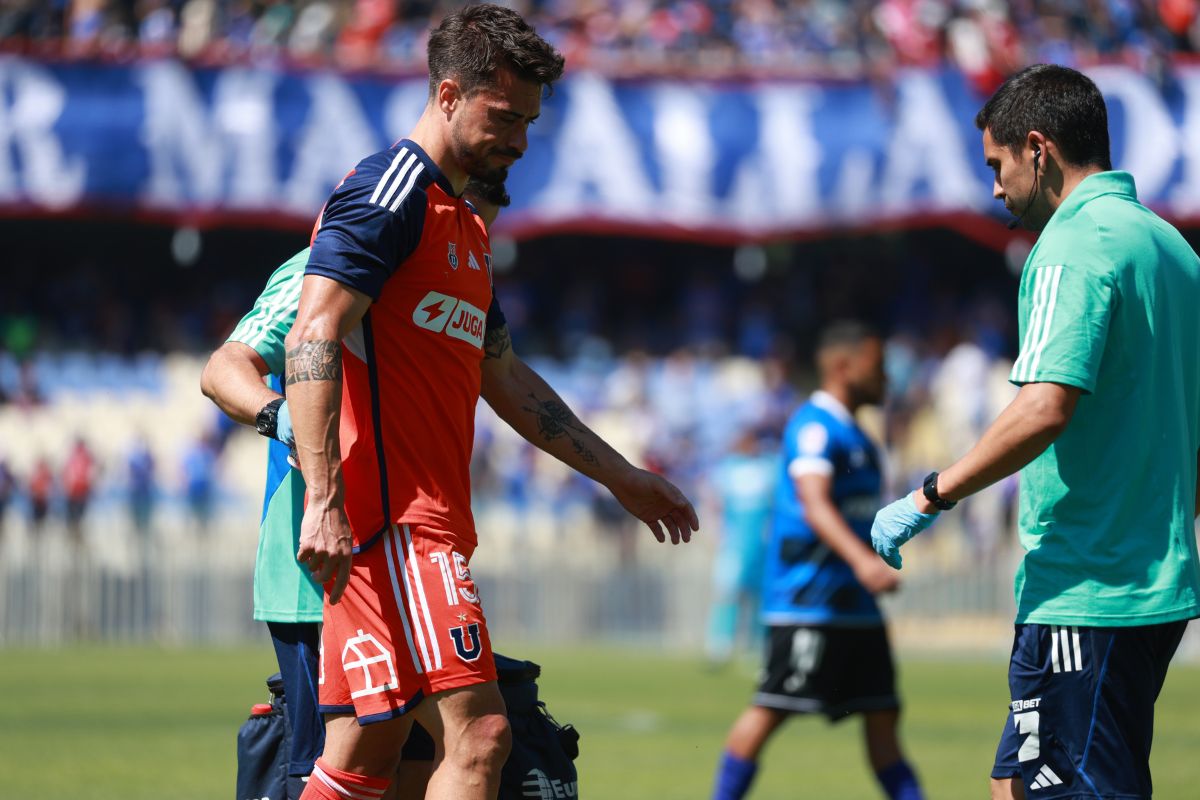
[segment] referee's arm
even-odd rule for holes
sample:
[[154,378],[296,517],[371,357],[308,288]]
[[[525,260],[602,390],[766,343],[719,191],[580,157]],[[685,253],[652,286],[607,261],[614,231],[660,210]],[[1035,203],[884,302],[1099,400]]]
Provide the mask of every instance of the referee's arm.
[[267,386],[263,380],[269,371],[266,362],[252,347],[240,342],[228,341],[214,352],[206,364],[201,377],[201,391],[230,417],[241,424],[254,426],[259,409],[282,397]]
[[[942,498],[952,501],[961,500],[1018,471],[1031,462],[1062,434],[1072,418],[1081,390],[1077,387],[1051,382],[1023,384],[1017,396],[992,424],[979,441],[966,455],[938,475],[937,492]],[[937,510],[920,489],[912,494],[917,510],[931,514]]]

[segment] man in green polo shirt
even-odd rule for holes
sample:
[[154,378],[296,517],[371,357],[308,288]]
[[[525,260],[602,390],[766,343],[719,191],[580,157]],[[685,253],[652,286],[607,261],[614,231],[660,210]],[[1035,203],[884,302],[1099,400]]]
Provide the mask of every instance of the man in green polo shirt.
[[877,552],[899,569],[899,547],[959,500],[1021,469],[1020,536],[1027,553],[1016,575],[1017,625],[1010,670],[1011,709],[992,773],[992,798],[1150,798],[1149,760],[1155,701],[1188,620],[1200,615],[1200,571],[1195,538],[1200,409],[1200,260],[1178,232],[1137,201],[1132,175],[1111,169],[1106,107],[1098,88],[1084,75],[1063,67],[1037,64],[1008,79],[977,115],[987,163],[995,173],[994,193],[1025,227],[1041,233],[1024,266],[1019,301],[1021,349],[1010,378],[1021,391],[972,450],[951,467],[928,477],[923,488],[879,511],[872,535]]

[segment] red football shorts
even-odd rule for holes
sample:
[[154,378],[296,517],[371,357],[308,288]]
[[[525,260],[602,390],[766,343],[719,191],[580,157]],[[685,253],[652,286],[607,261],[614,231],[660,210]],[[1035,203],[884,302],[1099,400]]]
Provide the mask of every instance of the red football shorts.
[[324,604],[319,697],[321,713],[354,713],[362,725],[402,715],[430,694],[496,680],[496,672],[484,615],[468,565],[475,545],[452,534],[422,525],[397,523],[353,557],[350,580],[338,605]]

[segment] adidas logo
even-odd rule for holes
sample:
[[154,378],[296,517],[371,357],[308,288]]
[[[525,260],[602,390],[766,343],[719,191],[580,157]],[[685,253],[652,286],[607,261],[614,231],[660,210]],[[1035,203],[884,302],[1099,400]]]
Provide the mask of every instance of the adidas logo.
[[1051,652],[1052,668],[1054,673],[1078,671],[1082,669],[1082,655],[1079,632],[1077,627],[1070,627],[1068,631],[1066,627],[1051,626]]
[[1048,765],[1043,765],[1034,781],[1032,782],[1031,787],[1033,790],[1044,789],[1054,785],[1060,785],[1064,782],[1050,769]]

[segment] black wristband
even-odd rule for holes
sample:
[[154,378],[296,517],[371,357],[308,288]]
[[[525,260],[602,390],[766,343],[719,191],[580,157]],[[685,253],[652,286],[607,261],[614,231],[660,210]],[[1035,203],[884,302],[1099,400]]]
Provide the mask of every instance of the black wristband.
[[278,398],[265,405],[258,413],[255,420],[255,427],[258,433],[268,438],[274,439],[277,432],[278,413],[279,409],[286,400],[283,398]]
[[926,499],[941,511],[950,510],[956,506],[956,501],[951,501],[944,499],[938,494],[937,483],[939,473],[935,471],[929,474],[924,480],[923,487],[923,493]]

